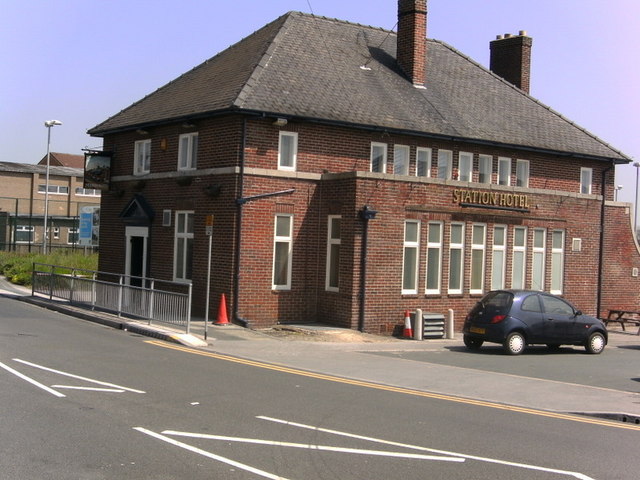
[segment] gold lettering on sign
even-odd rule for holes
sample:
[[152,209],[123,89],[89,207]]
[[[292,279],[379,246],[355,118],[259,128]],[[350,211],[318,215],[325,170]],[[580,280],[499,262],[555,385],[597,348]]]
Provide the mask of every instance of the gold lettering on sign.
[[469,190],[453,189],[453,202],[457,204],[463,204],[503,208],[514,209],[530,209],[530,204],[529,197],[523,194],[501,193],[477,190]]

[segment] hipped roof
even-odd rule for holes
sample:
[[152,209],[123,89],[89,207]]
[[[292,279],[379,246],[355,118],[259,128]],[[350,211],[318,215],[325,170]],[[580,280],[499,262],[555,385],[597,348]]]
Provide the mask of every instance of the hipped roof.
[[398,67],[395,58],[397,35],[392,31],[296,12],[289,12],[232,46],[91,129],[88,133],[98,136],[138,128],[231,112],[279,116],[448,139],[558,153],[625,163],[632,159],[507,82],[445,43],[428,38],[426,61],[426,89],[415,88]]

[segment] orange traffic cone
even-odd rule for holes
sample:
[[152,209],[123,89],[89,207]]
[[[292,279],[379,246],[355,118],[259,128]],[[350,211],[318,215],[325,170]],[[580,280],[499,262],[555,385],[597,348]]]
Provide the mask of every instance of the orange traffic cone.
[[410,314],[409,310],[405,310],[404,315],[404,325],[403,338],[413,338],[412,326],[411,325]]
[[230,323],[227,316],[227,311],[225,295],[224,292],[221,296],[219,307],[217,320],[214,325],[227,325]]

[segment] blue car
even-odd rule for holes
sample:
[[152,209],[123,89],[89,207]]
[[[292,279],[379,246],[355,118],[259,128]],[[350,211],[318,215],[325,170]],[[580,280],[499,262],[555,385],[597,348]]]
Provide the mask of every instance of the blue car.
[[604,350],[608,340],[607,330],[603,322],[597,318],[585,315],[564,299],[544,292],[524,290],[497,290],[488,293],[474,306],[466,317],[463,329],[465,345],[472,350],[477,350],[486,342],[502,344],[505,352],[511,355],[517,355],[523,352],[526,346],[532,344],[545,344],[551,349],[557,349],[562,345],[573,345],[584,346],[588,353],[599,354]]

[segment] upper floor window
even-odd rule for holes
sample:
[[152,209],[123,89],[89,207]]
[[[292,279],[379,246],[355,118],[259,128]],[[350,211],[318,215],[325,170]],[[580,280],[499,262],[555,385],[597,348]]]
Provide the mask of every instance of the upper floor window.
[[416,150],[416,175],[420,176],[431,177],[431,172],[432,150],[429,148],[424,148],[418,147]]
[[459,152],[458,171],[458,180],[466,182],[471,182],[472,180],[473,158],[473,154],[468,152]]
[[580,193],[585,194],[592,194],[592,168],[586,168],[582,167],[580,170],[580,180],[581,184],[580,189]]
[[189,133],[187,134],[183,134],[179,136],[179,150],[178,154],[179,158],[178,166],[178,170],[186,170],[195,169],[197,165],[198,137],[198,133]]
[[528,188],[529,184],[529,161],[523,160],[518,159],[516,163],[516,186],[521,187]]
[[294,132],[285,132],[281,131],[279,137],[278,166],[278,170],[287,170],[296,171],[298,134]]
[[136,141],[134,145],[134,175],[139,175],[149,173],[150,169],[150,162],[151,142],[150,138],[146,140]]
[[452,179],[452,151],[448,150],[438,150],[438,178],[445,179]]
[[511,183],[511,159],[506,157],[499,157],[498,162],[498,185],[504,185],[509,186]]
[[489,155],[479,155],[478,172],[478,182],[487,184],[491,183],[492,175],[492,168],[493,158]]
[[387,144],[381,143],[372,142],[371,145],[370,161],[371,165],[371,172],[382,173],[386,173],[387,151]]
[[409,175],[409,167],[410,147],[405,145],[394,145],[394,156],[393,173],[399,175]]
[[[49,194],[53,194],[68,195],[69,191],[69,187],[67,186],[53,185],[49,184],[48,189]],[[38,186],[38,192],[41,193],[46,193],[47,189],[46,184],[42,184]]]

